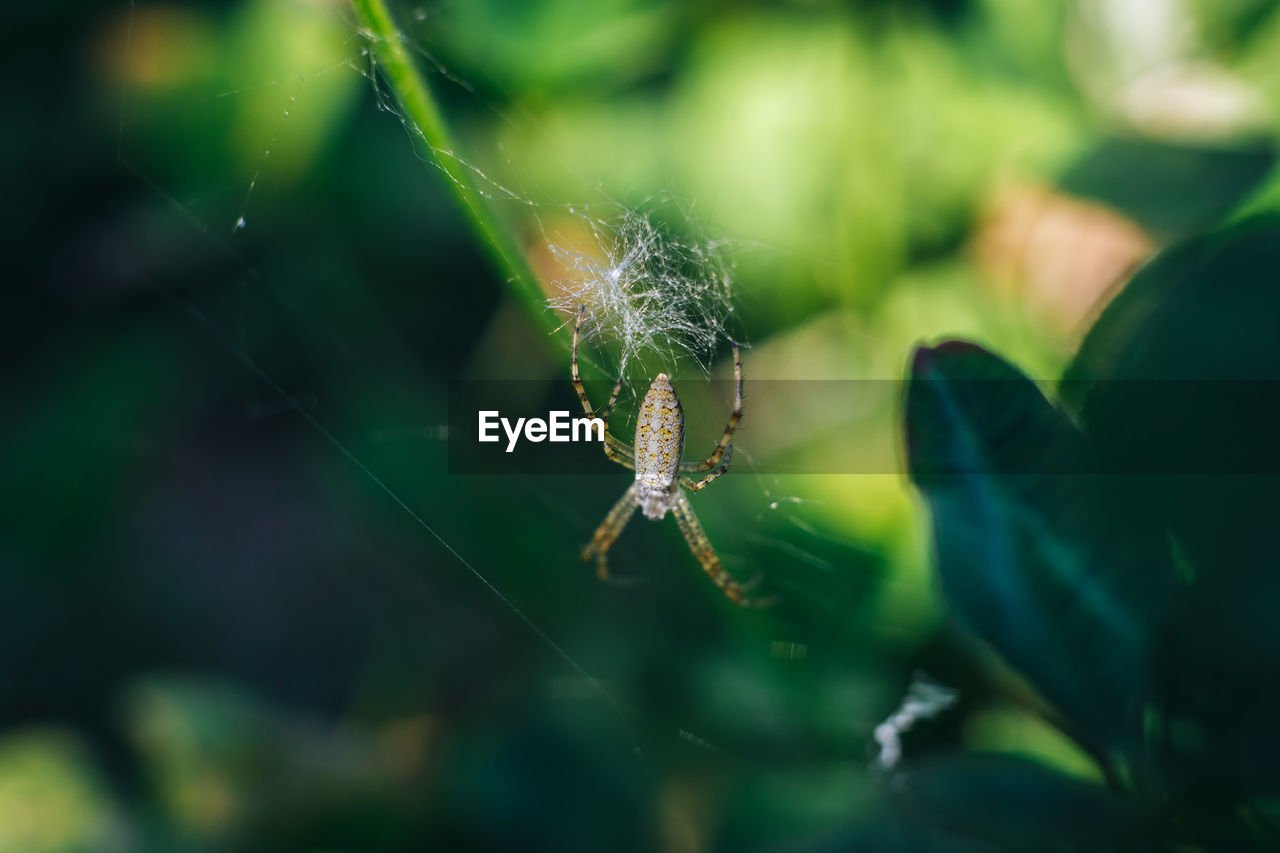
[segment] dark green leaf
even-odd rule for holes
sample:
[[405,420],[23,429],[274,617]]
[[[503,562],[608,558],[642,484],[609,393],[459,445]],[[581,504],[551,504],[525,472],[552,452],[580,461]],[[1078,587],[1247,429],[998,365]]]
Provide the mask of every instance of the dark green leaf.
[[1000,850],[1132,850],[1134,826],[1119,802],[1100,786],[1072,778],[1026,760],[994,755],[967,755],[931,762],[908,772],[900,794],[901,806],[908,820],[947,828],[951,834],[985,840]]
[[1280,401],[1280,219],[1269,215],[1170,248],[1141,271],[1100,317],[1068,372],[1064,389],[1075,403],[1096,456],[1148,473],[1118,481],[1115,486],[1148,522],[1166,527],[1181,548],[1189,584],[1163,655],[1160,714],[1153,718],[1153,735],[1166,757],[1175,787],[1191,786],[1224,798],[1239,789],[1277,791],[1280,742],[1274,735],[1275,710],[1280,704],[1280,638],[1275,615],[1280,607],[1280,540],[1275,533],[1280,506],[1280,444],[1276,440]]
[[1164,543],[1148,530],[1130,525],[1106,496],[1106,478],[1089,475],[1080,434],[1024,374],[975,344],[949,342],[916,351],[906,402],[906,426],[910,472],[931,506],[940,576],[947,601],[958,618],[1024,676],[1073,723],[1074,733],[1097,745],[1129,750],[1138,740],[1150,624],[1157,619],[1170,577]]
[[885,804],[878,818],[838,837],[824,839],[811,849],[956,853],[960,851],[1131,851],[1152,849],[1141,842],[1137,823],[1124,804],[1098,785],[1069,777],[1026,760],[1003,756],[970,754],[929,761],[890,779]]
[[1145,228],[1163,237],[1178,237],[1215,224],[1247,196],[1271,170],[1275,162],[1275,146],[1268,140],[1216,146],[1182,144],[1130,138],[1106,139],[1074,164],[1060,180],[1061,187],[1072,194],[1098,200],[1132,218]]

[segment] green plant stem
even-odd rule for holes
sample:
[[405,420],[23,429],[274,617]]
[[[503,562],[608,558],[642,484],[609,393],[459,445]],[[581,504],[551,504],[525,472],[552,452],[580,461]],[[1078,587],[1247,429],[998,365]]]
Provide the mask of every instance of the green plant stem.
[[[446,174],[449,188],[513,297],[524,306],[536,324],[549,333],[561,325],[547,309],[545,297],[522,251],[488,206],[475,184],[472,173],[456,155],[457,151],[448,127],[384,0],[354,0],[353,5],[369,40],[376,64],[410,125],[416,129],[434,162]],[[567,346],[567,335],[559,336]]]

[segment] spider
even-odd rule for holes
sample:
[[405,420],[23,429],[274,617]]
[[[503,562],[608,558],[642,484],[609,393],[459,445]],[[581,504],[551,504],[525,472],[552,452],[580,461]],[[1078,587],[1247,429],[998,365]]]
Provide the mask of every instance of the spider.
[[[699,463],[683,462],[684,424],[682,406],[666,373],[657,374],[643,400],[637,420],[634,449],[608,432],[609,418],[618,399],[623,379],[621,374],[600,417],[605,423],[603,449],[608,459],[635,471],[635,480],[612,508],[582,551],[583,561],[596,557],[598,578],[609,580],[606,554],[638,507],[649,520],[662,520],[669,510],[675,517],[688,546],[708,576],[733,603],[746,606],[760,606],[763,602],[745,597],[751,585],[738,584],[723,567],[689,503],[685,490],[699,491],[727,471],[733,449],[731,439],[743,413],[743,375],[740,351],[734,346],[735,401],[727,425],[711,456]],[[585,305],[579,309],[574,326],[571,367],[572,383],[588,418],[595,415],[579,374],[578,347],[580,328],[585,315]],[[687,474],[705,474],[694,482]]]

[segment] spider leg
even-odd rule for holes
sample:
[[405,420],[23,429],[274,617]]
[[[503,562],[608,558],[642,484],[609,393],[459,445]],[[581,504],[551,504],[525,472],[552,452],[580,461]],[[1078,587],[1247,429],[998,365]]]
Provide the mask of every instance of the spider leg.
[[594,417],[593,409],[580,376],[578,354],[578,347],[580,328],[585,315],[586,306],[584,305],[579,308],[575,321],[572,339],[571,358],[571,373],[572,383],[587,417]]
[[606,405],[601,415],[607,425],[612,412],[617,402],[623,381],[623,375],[620,373]]
[[776,603],[776,599],[751,599],[746,597],[747,588],[735,581],[721,563],[699,522],[683,490],[675,489],[672,509],[684,538],[703,569],[726,597],[736,604],[749,607],[765,607]]
[[594,533],[591,541],[582,550],[581,557],[584,561],[595,557],[597,562],[597,575],[601,581],[610,581],[606,555],[608,550],[619,536],[638,506],[634,497],[635,487],[634,482],[611,509]]
[[[719,468],[723,465],[727,467],[730,442],[743,413],[743,372],[740,352],[735,344],[734,349],[735,400],[725,430],[712,453],[707,459],[699,463],[681,463],[681,470],[686,473],[700,473]],[[702,482],[702,486],[724,471],[720,470]]]
[[[634,449],[609,433],[609,418],[618,398],[624,377],[620,375],[601,417],[605,424],[603,448],[606,458],[634,471]],[[585,315],[586,306],[582,305],[579,309],[574,326],[571,355],[571,373],[572,383],[587,417],[596,417],[580,375],[578,353],[578,345],[581,325]]]
[[635,468],[634,450],[629,446],[616,439],[608,433],[608,424],[605,420],[605,441],[603,445],[603,451],[608,459],[631,470]]
[[680,478],[681,483],[687,490],[697,492],[726,472],[729,466],[733,450],[733,446],[729,445],[726,449],[722,460],[717,468],[696,482],[687,477]]

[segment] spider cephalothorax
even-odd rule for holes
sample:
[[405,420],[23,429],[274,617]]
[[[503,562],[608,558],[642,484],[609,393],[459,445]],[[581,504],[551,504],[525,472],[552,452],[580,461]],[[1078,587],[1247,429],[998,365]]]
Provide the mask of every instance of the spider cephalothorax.
[[[634,448],[614,437],[608,430],[609,417],[617,401],[623,380],[620,376],[601,415],[605,425],[603,450],[608,458],[635,471],[636,479],[607,515],[583,551],[583,559],[596,558],[599,578],[608,579],[607,552],[638,507],[648,519],[659,520],[672,511],[687,543],[704,570],[731,601],[746,605],[761,603],[745,597],[746,588],[733,579],[722,566],[693,511],[685,491],[699,491],[726,471],[732,454],[731,438],[742,414],[743,378],[740,351],[734,346],[735,401],[725,430],[710,457],[696,464],[683,462],[684,420],[680,401],[667,375],[660,373],[652,382],[638,413]],[[588,418],[595,416],[580,377],[578,362],[578,339],[585,308],[579,310],[574,329],[571,368],[573,384]],[[687,474],[704,474],[694,482]]]

